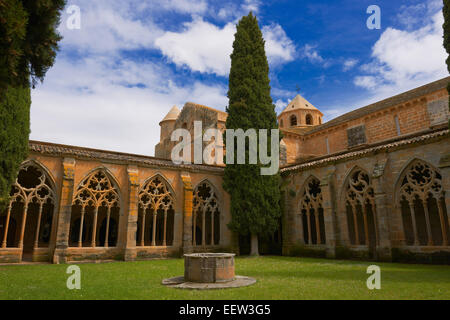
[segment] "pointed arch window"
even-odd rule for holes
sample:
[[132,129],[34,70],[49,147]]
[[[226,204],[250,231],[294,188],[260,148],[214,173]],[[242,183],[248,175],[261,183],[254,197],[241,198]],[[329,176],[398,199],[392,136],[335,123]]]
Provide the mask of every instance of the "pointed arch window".
[[213,187],[209,182],[205,181],[196,187],[194,191],[193,206],[193,246],[219,245],[220,241],[220,210],[218,197]]
[[445,203],[445,194],[442,185],[442,177],[440,173],[430,165],[424,161],[414,160],[407,168],[401,177],[399,187],[400,201],[399,205],[401,209],[404,232],[407,244],[418,246],[430,246],[437,245],[448,246],[449,242],[449,221],[448,214]]
[[104,170],[100,169],[93,172],[83,179],[76,191],[72,203],[71,225],[70,232],[70,245],[80,247],[108,247],[117,245],[119,216],[120,212],[120,205],[119,190],[113,184]]
[[0,239],[2,248],[15,247],[33,250],[40,247],[48,247],[50,239],[56,196],[54,189],[50,180],[43,168],[31,162],[21,165],[16,181],[13,185],[10,194],[11,198],[6,211],[0,214]]
[[306,117],[305,121],[306,125],[313,125],[313,117],[309,114],[307,114]]
[[174,197],[168,184],[162,177],[158,175],[146,182],[139,192],[139,212],[137,238],[137,246],[170,246],[173,244],[174,232]]
[[378,236],[377,233],[377,223],[374,191],[368,174],[362,170],[357,169],[350,175],[345,188],[345,194],[347,214],[348,232],[349,230],[350,240],[353,245],[364,245],[374,247],[376,246]]
[[305,183],[300,204],[302,222],[303,228],[304,240],[306,244],[314,245],[319,244],[325,244],[326,242],[324,218],[323,201],[322,192],[319,179],[312,177]]

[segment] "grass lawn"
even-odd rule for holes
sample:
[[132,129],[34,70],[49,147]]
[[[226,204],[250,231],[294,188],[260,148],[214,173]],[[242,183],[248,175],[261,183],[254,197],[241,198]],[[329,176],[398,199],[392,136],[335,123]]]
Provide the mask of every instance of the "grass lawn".
[[[402,299],[450,299],[450,266],[413,265],[399,264],[284,257],[262,257],[258,258],[236,258],[236,274],[255,277],[258,282],[252,286],[243,288],[205,291],[183,290],[163,287],[160,283],[163,278],[178,276],[183,274],[183,259],[178,259],[135,262],[123,262],[96,264],[80,264],[82,275],[81,290],[68,290],[66,286],[68,265],[20,265],[0,266],[0,299],[223,299],[227,300],[240,299]],[[381,267],[381,290],[367,290],[366,281],[369,276],[366,272],[367,268],[371,263]]]

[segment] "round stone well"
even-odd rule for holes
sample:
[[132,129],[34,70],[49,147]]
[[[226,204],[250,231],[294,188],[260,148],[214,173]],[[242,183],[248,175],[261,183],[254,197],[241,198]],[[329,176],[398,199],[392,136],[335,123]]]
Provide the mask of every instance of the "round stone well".
[[170,287],[190,289],[214,289],[229,288],[247,286],[253,284],[257,281],[252,278],[235,275],[235,264],[234,260],[235,254],[229,253],[193,253],[184,255],[184,266],[185,268],[184,277],[177,277],[163,280],[162,284]]

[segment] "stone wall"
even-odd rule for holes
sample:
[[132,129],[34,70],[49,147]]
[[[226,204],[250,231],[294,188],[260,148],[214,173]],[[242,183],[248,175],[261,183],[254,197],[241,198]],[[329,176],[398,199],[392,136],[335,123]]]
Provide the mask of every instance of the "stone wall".
[[[369,148],[356,152],[349,152],[339,156],[326,158],[283,169],[283,176],[287,185],[285,201],[283,254],[324,256],[341,258],[358,257],[367,259],[445,263],[450,263],[449,231],[450,195],[450,140],[447,130],[391,142],[382,147]],[[449,241],[432,244],[409,244],[406,238],[399,191],[406,170],[413,161],[419,161],[427,164],[436,171],[441,178],[440,183],[443,191],[445,204],[443,226]],[[375,241],[373,248],[368,245],[369,241],[363,244],[352,244],[352,228],[349,224],[346,193],[349,182],[357,171],[367,173],[372,195],[368,197],[376,209],[374,233]],[[323,226],[326,232],[326,244],[308,244],[308,240],[305,236],[307,219],[303,218],[302,201],[306,196],[304,191],[312,176],[320,182],[324,221]],[[419,230],[426,230],[422,221],[417,221]],[[439,221],[437,216],[432,216],[431,221]],[[436,232],[440,235],[442,229],[436,228]],[[430,216],[438,213],[429,211]],[[365,224],[362,218],[360,223]]]
[[[57,198],[53,214],[51,238],[46,248],[34,248],[28,253],[34,261],[51,261],[55,263],[64,263],[83,260],[130,260],[180,256],[183,252],[233,250],[231,243],[231,233],[226,226],[230,220],[229,196],[222,188],[222,169],[218,167],[207,167],[182,165],[177,166],[168,161],[163,161],[148,157],[144,157],[43,143],[31,142],[32,148],[27,163],[31,161],[36,166],[46,172],[54,187]],[[98,241],[95,246],[91,246],[84,241],[81,248],[69,242],[70,235],[75,194],[82,181],[88,176],[97,171],[103,172],[118,193],[119,199],[118,203],[119,209],[117,244],[113,247],[106,247]],[[167,186],[173,199],[174,222],[173,227],[173,243],[169,245],[150,245],[140,246],[136,241],[140,220],[138,216],[139,206],[139,193],[144,184],[155,177],[159,177]],[[192,243],[192,225],[186,227],[193,214],[192,193],[199,184],[206,181],[214,187],[218,197],[220,212],[220,243],[216,245],[212,244],[200,248]],[[0,262],[18,262],[22,260],[22,248],[0,247]],[[25,227],[25,235],[36,233],[35,227]]]

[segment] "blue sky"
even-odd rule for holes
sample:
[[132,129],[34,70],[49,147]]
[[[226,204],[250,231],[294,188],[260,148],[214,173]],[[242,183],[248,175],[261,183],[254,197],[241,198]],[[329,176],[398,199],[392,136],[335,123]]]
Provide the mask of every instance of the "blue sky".
[[[326,121],[354,109],[444,77],[448,75],[445,64],[446,54],[442,46],[442,0],[417,1],[413,0],[391,1],[356,0],[326,1],[272,0],[268,1],[248,0],[223,1],[209,0],[68,0],[68,6],[75,5],[81,9],[81,29],[67,29],[68,12],[63,14],[60,31],[64,37],[55,65],[48,73],[45,81],[34,90],[31,118],[32,139],[141,154],[154,155],[154,146],[159,140],[159,122],[173,105],[181,106],[190,101],[225,110],[228,75],[235,26],[239,18],[251,11],[257,15],[266,41],[266,52],[269,60],[272,96],[279,113],[298,92],[324,113]],[[381,7],[381,30],[369,30],[365,24],[369,16],[366,11],[371,4]]]

